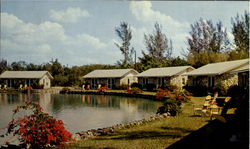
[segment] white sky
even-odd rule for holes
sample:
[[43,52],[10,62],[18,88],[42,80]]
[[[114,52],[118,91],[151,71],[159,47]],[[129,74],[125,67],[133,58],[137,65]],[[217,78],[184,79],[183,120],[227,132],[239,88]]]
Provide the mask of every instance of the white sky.
[[115,27],[119,26],[121,21],[124,21],[131,25],[133,37],[131,45],[137,51],[137,55],[141,56],[141,50],[145,50],[144,39],[144,34],[152,33],[156,21],[162,25],[163,30],[167,37],[173,41],[174,52],[174,56],[181,56],[181,50],[187,48],[187,39],[190,29],[190,25],[201,18],[206,19],[210,19],[215,23],[220,19],[226,28],[230,39],[234,39],[231,33],[231,18],[238,14],[243,14],[245,10],[249,11],[249,2],[225,1],[168,1],[137,1],[91,0],[55,0],[51,1],[47,0],[1,0],[1,50],[2,58],[6,59],[9,64],[15,61],[23,60],[29,63],[41,64],[49,61],[57,57],[62,64],[71,66],[75,65],[94,64],[114,64],[118,60],[124,58],[113,42],[121,42],[115,33]]

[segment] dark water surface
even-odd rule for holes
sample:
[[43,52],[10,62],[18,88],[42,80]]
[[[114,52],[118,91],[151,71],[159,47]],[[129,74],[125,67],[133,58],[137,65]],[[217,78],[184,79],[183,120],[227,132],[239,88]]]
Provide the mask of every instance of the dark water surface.
[[[44,111],[63,121],[65,123],[67,130],[73,133],[91,129],[101,128],[121,123],[124,123],[149,117],[155,114],[158,108],[162,103],[158,102],[145,99],[114,96],[94,95],[73,95],[51,94],[47,93],[45,94],[32,94],[31,100],[38,102],[43,107]],[[24,102],[28,100],[28,94],[8,94],[2,93],[0,96],[0,128],[3,128],[10,122],[13,114],[12,110],[16,108],[18,105],[22,105]],[[28,114],[23,111],[18,114],[21,116]],[[0,134],[2,134],[7,130],[0,129]]]

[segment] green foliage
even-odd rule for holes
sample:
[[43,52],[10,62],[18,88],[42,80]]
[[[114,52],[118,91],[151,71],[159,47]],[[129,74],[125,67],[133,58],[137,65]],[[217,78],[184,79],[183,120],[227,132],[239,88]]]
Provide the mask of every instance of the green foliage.
[[162,62],[157,61],[153,59],[153,57],[149,55],[144,53],[143,57],[139,58],[140,62],[141,63],[137,63],[137,70],[138,72],[142,72],[151,68],[169,67],[172,66],[183,66],[188,65],[188,62],[186,60],[179,57],[167,59],[163,59]]
[[230,56],[226,53],[222,53],[210,51],[204,51],[200,53],[195,52],[193,53],[189,53],[187,57],[187,62],[191,64],[193,67],[198,68],[207,64],[212,63],[227,61],[229,57]]
[[209,63],[224,61],[228,59],[228,54],[226,53],[229,49],[229,41],[228,39],[226,30],[224,30],[221,21],[219,21],[215,26],[211,20],[204,20],[201,18],[200,20],[191,25],[190,37],[188,39],[188,52],[186,56],[187,58],[188,63],[189,63],[196,68],[200,67]]
[[133,95],[142,93],[142,90],[141,89],[137,87],[134,87],[130,89],[128,87],[127,90],[126,90],[128,94],[132,94]]
[[119,85],[115,85],[115,89],[122,90],[126,90],[128,87],[128,85],[126,84],[123,84]]
[[249,56],[249,14],[246,10],[245,13],[245,14],[240,16],[240,18],[238,14],[235,18],[232,18],[232,23],[233,27],[232,28],[232,32],[234,36],[234,43],[236,46],[235,50],[231,51],[230,54],[230,60],[234,60],[248,58]]
[[181,108],[180,104],[182,104],[176,100],[176,99],[172,97],[164,101],[163,106],[159,107],[157,111],[157,114],[169,113],[171,116],[175,116],[179,113],[181,113]]
[[123,68],[125,68],[129,66],[133,63],[132,56],[133,50],[134,52],[133,47],[131,50],[129,46],[130,46],[130,41],[132,38],[132,32],[129,25],[125,22],[121,22],[120,26],[115,28],[116,33],[121,40],[122,40],[122,44],[115,43],[115,44],[120,50],[124,56],[124,60],[119,61],[117,62],[119,66],[120,65]]
[[179,88],[175,85],[171,84],[165,84],[159,88],[164,89],[166,89],[172,92],[178,89]]
[[162,33],[162,28],[156,21],[155,26],[155,30],[153,34],[145,35],[144,34],[146,48],[148,51],[150,56],[152,56],[153,60],[159,62],[161,62],[166,59],[170,59],[172,55],[172,50],[173,50],[172,46],[172,42],[171,40],[169,41],[164,33]]
[[9,69],[7,65],[7,61],[3,59],[2,61],[1,59],[0,66],[0,73],[2,73],[7,70]]
[[70,88],[66,87],[62,88],[63,89],[59,92],[62,93],[66,93],[70,92]]
[[226,95],[227,91],[228,88],[222,84],[220,83],[218,84],[212,88],[212,93],[215,94],[213,93],[218,92],[219,95],[224,95],[222,96]]

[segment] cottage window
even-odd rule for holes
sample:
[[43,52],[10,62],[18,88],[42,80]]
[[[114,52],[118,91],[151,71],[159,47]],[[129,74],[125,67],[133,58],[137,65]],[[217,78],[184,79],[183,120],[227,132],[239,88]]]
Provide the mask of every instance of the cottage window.
[[148,78],[143,78],[143,82],[144,86],[146,84],[148,84]]
[[158,84],[159,86],[164,85],[165,81],[164,83],[164,78],[158,78]]
[[244,74],[242,76],[242,86],[245,87],[246,87],[248,83],[247,80],[247,76],[248,75]]
[[210,76],[208,78],[208,87],[213,87],[214,85],[214,81],[215,81],[214,77]]
[[193,80],[193,86],[197,85],[197,78],[195,77],[191,80]]
[[111,88],[111,79],[108,79],[108,88]]
[[94,79],[91,79],[91,87],[94,88],[94,83],[95,85]]

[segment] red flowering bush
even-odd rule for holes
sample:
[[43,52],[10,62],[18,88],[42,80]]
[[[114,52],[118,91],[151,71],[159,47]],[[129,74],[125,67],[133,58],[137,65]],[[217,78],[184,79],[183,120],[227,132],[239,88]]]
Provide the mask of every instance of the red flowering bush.
[[[57,120],[48,114],[43,112],[41,107],[38,103],[30,102],[25,102],[25,105],[21,106],[18,106],[14,111],[13,118],[11,122],[9,123],[8,128],[8,133],[9,133],[13,132],[14,135],[20,135],[20,141],[25,145],[29,145],[31,149],[32,148],[44,148],[50,146],[59,145],[63,145],[67,142],[71,141],[71,138],[72,134],[66,130],[62,121],[61,120]],[[33,114],[28,115],[18,119],[19,120],[14,120],[14,115],[19,112],[20,109],[29,110],[29,109],[33,111]]]
[[164,90],[160,88],[157,90],[156,97],[156,99],[162,99],[166,97],[170,97],[171,94],[170,91],[166,90],[167,89]]
[[105,84],[105,86],[98,88],[98,92],[105,92],[109,89],[108,88]]
[[175,92],[174,97],[175,98],[181,102],[186,102],[191,101],[190,94],[188,94],[188,92],[184,90],[182,91]]
[[142,90],[137,87],[134,87],[130,89],[128,87],[126,91],[128,94],[132,94],[133,95],[142,93]]
[[165,99],[162,106],[158,108],[157,113],[161,114],[164,113],[169,113],[170,116],[175,116],[179,113],[181,113],[182,106],[181,106],[183,102],[187,102],[191,100],[191,98],[190,98],[188,93],[183,90],[184,91],[175,91],[175,92],[171,94],[172,93],[168,90],[166,90],[158,89],[157,93],[156,94],[156,99],[164,99],[162,98],[169,97]]

